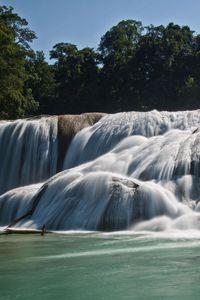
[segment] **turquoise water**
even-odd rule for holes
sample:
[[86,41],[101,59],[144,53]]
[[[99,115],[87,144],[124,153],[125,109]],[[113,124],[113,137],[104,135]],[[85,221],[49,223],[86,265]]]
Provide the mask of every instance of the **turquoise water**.
[[174,236],[145,235],[121,234],[112,234],[72,233],[64,235],[52,234],[43,236],[35,235],[14,235],[0,236],[0,299],[18,299],[22,300],[41,299],[98,299],[120,300],[127,299],[200,299],[200,237],[188,233],[180,237]]

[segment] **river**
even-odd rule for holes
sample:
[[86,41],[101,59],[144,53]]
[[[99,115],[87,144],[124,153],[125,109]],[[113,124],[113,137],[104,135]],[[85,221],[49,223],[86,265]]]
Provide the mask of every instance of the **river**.
[[0,235],[0,299],[4,300],[13,299],[28,300],[37,299],[69,299],[73,300],[80,299],[95,300],[106,299],[112,300],[139,299],[199,299],[200,287],[200,235],[198,231],[178,231],[166,233],[150,233],[136,234],[131,232],[111,233],[95,233],[73,232],[65,234],[33,235]]

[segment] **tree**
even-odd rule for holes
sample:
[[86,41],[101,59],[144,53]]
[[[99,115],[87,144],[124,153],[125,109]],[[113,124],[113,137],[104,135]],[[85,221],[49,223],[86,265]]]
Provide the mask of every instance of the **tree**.
[[134,80],[129,75],[129,63],[135,55],[141,36],[143,30],[142,23],[134,20],[125,20],[120,22],[115,26],[114,26],[102,37],[100,42],[99,49],[101,55],[103,67],[101,71],[102,83],[102,98],[105,99],[104,105],[108,111],[112,112],[116,111],[125,110],[129,107],[130,97],[137,103],[138,99],[134,84]]
[[105,34],[101,39],[99,47],[99,50],[101,54],[103,64],[112,68],[121,63],[121,64],[125,63],[132,57],[133,53],[137,46],[138,42],[140,39],[143,28],[142,23],[134,20],[124,20],[120,22],[115,26],[114,26],[107,32]]
[[137,76],[139,76],[141,84],[140,87],[140,93],[143,105],[147,109],[155,108],[160,109],[181,109],[182,105],[180,101],[179,92],[185,84],[188,76],[193,76],[194,68],[193,70],[194,62],[194,32],[187,26],[179,27],[181,26],[171,23],[169,23],[165,28],[163,25],[155,27],[153,25],[146,27],[146,33],[141,37],[134,61],[132,61],[132,65],[136,66]]
[[56,98],[56,85],[54,77],[54,70],[53,66],[48,64],[45,60],[45,57],[43,51],[37,51],[26,61],[26,70],[29,75],[26,84],[26,88],[31,90],[33,96],[39,103],[39,113],[52,114],[54,113],[54,106],[56,106],[55,102]]
[[10,7],[0,6],[0,81],[0,119],[8,118],[12,119],[25,116],[29,112],[33,111],[37,108],[37,104],[34,100],[29,90],[25,88],[25,83],[28,77],[28,76],[25,70],[26,57],[31,54],[31,50],[29,43],[35,38],[35,34],[27,27],[27,23],[25,19],[21,19],[17,14],[13,13],[13,8]]
[[88,47],[80,50],[79,51],[75,45],[68,43],[59,43],[54,46],[52,51],[50,51],[50,58],[56,60],[54,65],[58,99],[57,102],[58,106],[57,107],[59,113],[65,113],[63,112],[74,113],[82,113],[80,112],[95,110],[95,105],[94,101],[98,86],[97,84],[98,70],[99,56],[93,49]]

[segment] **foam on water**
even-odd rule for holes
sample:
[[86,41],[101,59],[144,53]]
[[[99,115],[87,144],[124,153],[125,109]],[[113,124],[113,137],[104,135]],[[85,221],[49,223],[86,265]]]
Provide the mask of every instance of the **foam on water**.
[[[74,138],[66,154],[64,165],[64,170],[48,180],[41,187],[37,186],[34,190],[33,194],[29,193],[29,187],[15,190],[1,196],[0,203],[4,203],[5,210],[0,215],[2,225],[10,224],[12,218],[16,218],[27,209],[21,207],[32,207],[32,214],[14,225],[19,228],[32,228],[41,229],[44,225],[49,230],[82,230],[107,231],[130,230],[134,232],[164,232],[200,230],[200,132],[199,128],[200,122],[200,111],[172,112],[163,112],[153,111],[145,113],[133,112],[105,116],[97,123],[80,131]],[[1,126],[10,126],[6,123]],[[26,197],[22,196],[24,190]],[[14,140],[18,139],[17,134]]]

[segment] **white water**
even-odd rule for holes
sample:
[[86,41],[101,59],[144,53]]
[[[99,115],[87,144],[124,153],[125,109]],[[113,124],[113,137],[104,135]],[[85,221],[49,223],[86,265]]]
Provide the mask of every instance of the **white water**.
[[[42,194],[40,193],[32,216],[19,222],[15,226],[19,227],[40,229],[44,224],[48,230],[115,230],[126,229],[137,231],[196,230],[200,230],[200,129],[200,111],[182,112],[161,112],[153,111],[146,113],[132,112],[106,116],[93,126],[84,129],[75,136],[66,155],[64,165],[64,171],[56,175],[48,181]],[[1,196],[0,204],[6,202],[6,210],[0,214],[0,225],[5,226],[11,221],[11,214],[14,219],[20,215],[21,209],[13,209],[15,205],[22,207],[21,202],[26,201],[31,206],[37,198],[34,190],[35,199],[26,188],[20,188]],[[13,163],[18,158],[13,150]],[[25,200],[21,196],[22,191],[27,195]],[[16,211],[15,216],[12,211]]]
[[[192,132],[200,126],[200,110],[180,112],[160,112],[156,111],[144,112],[134,112],[120,113],[106,116],[93,126],[85,129],[76,135],[70,148],[65,159],[65,163],[64,168],[68,168],[96,158],[109,151],[121,141],[128,137],[137,135],[149,138],[150,137],[163,135],[171,130],[176,129]],[[134,140],[138,144],[138,139]],[[129,147],[128,143],[126,147]]]
[[57,117],[43,117],[39,119],[25,120],[18,120],[14,122],[0,122],[0,194],[13,188],[24,185],[39,182],[50,177],[56,172],[57,154]]
[[13,222],[15,219],[20,217],[30,210],[32,206],[32,203],[33,197],[41,186],[41,184],[36,184],[38,185],[31,185],[11,190],[0,196],[0,225],[2,224],[6,225],[9,223]]

